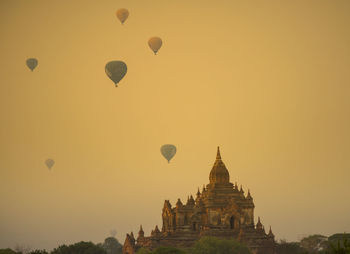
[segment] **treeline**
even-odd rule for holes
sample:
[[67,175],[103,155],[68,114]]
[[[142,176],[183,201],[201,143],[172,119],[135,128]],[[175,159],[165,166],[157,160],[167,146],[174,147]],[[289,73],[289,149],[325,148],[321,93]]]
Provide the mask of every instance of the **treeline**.
[[252,254],[250,250],[243,244],[233,239],[223,239],[212,237],[203,237],[198,241],[197,241],[193,247],[189,249],[181,249],[173,247],[160,247],[152,251],[142,248],[137,251],[136,254],[232,254]]
[[[321,235],[312,235],[304,238],[298,242],[289,242],[282,240],[277,242],[275,252],[277,254],[350,254],[350,234],[335,234],[329,237]],[[212,237],[202,237],[191,249],[181,249],[173,247],[160,247],[152,251],[142,248],[138,250],[136,254],[252,254],[250,250],[243,244],[233,239],[229,240]],[[0,250],[0,254],[122,254],[122,246],[115,237],[109,237],[101,244],[95,244],[91,242],[81,242],[69,245],[62,245],[48,253],[46,250],[36,250],[30,251],[26,249],[15,248],[15,250],[7,249]]]
[[305,237],[298,242],[289,242],[282,240],[277,243],[276,250],[276,254],[350,254],[350,234],[335,234],[329,237],[324,236],[316,234],[317,235],[312,235]]
[[[336,234],[329,237],[318,235],[312,235],[304,238],[299,242],[291,242],[281,241],[277,242],[275,252],[277,254],[350,254],[350,234]],[[135,254],[252,254],[250,250],[243,244],[235,240],[220,239],[212,237],[203,237],[193,246],[195,247],[186,250],[169,247],[161,247],[151,251],[142,248]],[[262,252],[257,254],[263,254]]]
[[68,245],[61,245],[50,252],[43,250],[30,250],[27,248],[19,246],[15,247],[14,250],[10,249],[0,249],[0,254],[122,254],[122,246],[115,237],[109,237],[105,239],[104,243],[96,244],[89,242],[79,242],[74,244]]

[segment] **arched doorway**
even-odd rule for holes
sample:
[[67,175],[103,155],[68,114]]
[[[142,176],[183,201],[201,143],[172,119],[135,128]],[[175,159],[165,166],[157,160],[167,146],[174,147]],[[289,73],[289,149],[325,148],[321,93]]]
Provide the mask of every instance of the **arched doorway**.
[[195,223],[194,221],[192,226],[194,231],[196,231],[196,221]]
[[230,221],[230,229],[234,229],[234,226],[235,220],[234,216],[231,216]]

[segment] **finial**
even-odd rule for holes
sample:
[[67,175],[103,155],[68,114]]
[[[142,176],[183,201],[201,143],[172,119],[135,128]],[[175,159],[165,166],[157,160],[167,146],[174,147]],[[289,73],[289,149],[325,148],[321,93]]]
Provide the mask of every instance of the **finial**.
[[220,149],[218,145],[217,150],[216,160],[221,160]]
[[177,208],[183,205],[179,197],[178,200],[176,204],[176,206]]
[[159,233],[160,232],[158,226],[156,225],[154,232]]
[[248,193],[246,198],[251,199],[252,199],[249,188],[248,191]]
[[141,224],[140,227],[138,234],[138,238],[143,237],[144,237],[144,232]]

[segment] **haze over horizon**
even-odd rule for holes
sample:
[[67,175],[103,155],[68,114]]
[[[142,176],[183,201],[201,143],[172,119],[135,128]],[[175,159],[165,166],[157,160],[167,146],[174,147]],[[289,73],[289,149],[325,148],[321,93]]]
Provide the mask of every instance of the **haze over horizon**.
[[[114,228],[122,245],[126,234],[133,230],[136,235],[141,223],[147,236],[156,225],[162,227],[161,212],[165,198],[174,205],[179,197],[183,201],[209,181],[209,173],[215,160],[217,145],[230,175],[230,181],[244,186],[245,195],[249,188],[255,204],[255,223],[259,215],[266,229],[271,225],[276,238],[294,241],[310,234],[330,235],[350,231],[350,190],[349,186],[350,166],[350,0],[277,1],[187,0],[104,0],[48,1],[0,0],[1,67],[0,72],[0,201],[0,248],[12,248],[17,244],[29,245],[33,248],[53,249],[59,245],[85,241],[102,242]],[[128,72],[116,88],[103,69],[110,60],[122,60],[128,65]],[[160,154],[162,144],[174,144],[178,151],[169,164]],[[158,35],[164,42],[156,57],[148,47],[147,40]],[[127,8],[131,15],[122,26],[114,13],[118,8]],[[36,57],[40,63],[32,73],[24,63],[28,57]],[[44,163],[47,158],[55,159],[55,165],[49,171]]]

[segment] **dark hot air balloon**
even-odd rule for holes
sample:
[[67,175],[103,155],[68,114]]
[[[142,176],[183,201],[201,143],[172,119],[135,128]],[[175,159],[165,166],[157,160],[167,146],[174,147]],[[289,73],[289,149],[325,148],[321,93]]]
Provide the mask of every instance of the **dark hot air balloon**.
[[173,158],[176,153],[176,147],[174,145],[170,144],[166,144],[162,146],[160,150],[162,155],[167,159],[168,163],[169,163],[172,158]]
[[35,58],[29,58],[26,60],[26,64],[31,71],[33,71],[36,67],[38,64],[38,60]]
[[122,24],[126,21],[129,15],[129,11],[127,9],[123,8],[119,9],[118,9],[116,13],[117,18],[119,19]]
[[107,63],[105,67],[105,71],[108,77],[114,82],[116,87],[117,87],[118,82],[124,77],[127,72],[127,66],[124,62],[120,61],[111,61]]

